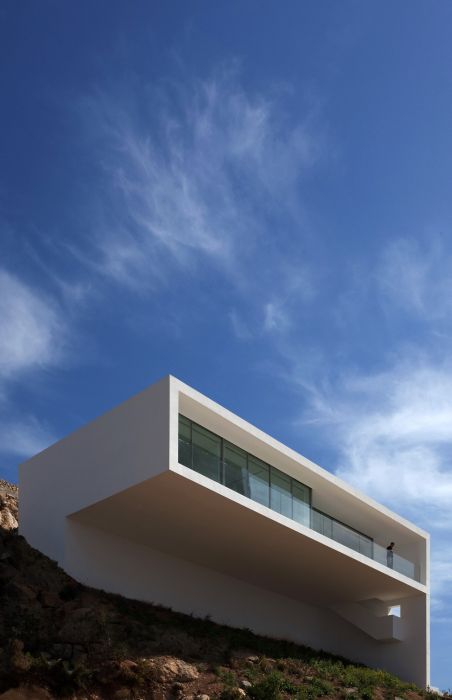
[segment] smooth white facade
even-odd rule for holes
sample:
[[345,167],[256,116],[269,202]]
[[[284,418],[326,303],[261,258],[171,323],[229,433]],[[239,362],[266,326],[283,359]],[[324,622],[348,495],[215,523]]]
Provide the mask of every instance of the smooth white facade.
[[[429,535],[340,480],[173,377],[167,377],[24,463],[20,468],[20,530],[32,545],[47,554],[78,580],[89,585],[172,608],[272,636],[286,638],[385,669],[420,685],[429,685]],[[312,505],[384,545],[394,540],[399,554],[417,565],[420,582],[405,576],[178,463],[178,417],[179,413],[312,488]],[[401,618],[387,613],[393,605],[401,606]]]

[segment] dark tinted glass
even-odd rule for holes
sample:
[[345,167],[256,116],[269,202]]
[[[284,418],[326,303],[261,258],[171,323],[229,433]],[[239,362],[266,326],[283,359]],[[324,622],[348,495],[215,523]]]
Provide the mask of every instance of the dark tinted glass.
[[196,424],[192,424],[192,459],[193,469],[206,476],[217,481],[221,480],[220,478],[221,439],[216,435]]
[[369,539],[364,536],[360,535],[359,551],[366,556],[372,558],[373,556],[373,544],[372,540]]
[[257,502],[268,507],[269,505],[269,466],[265,463],[250,455],[248,456],[248,480],[249,496]]
[[192,468],[192,458],[191,435],[191,422],[182,416],[179,416],[179,454],[178,459],[179,463]]
[[244,495],[248,495],[247,490],[247,453],[239,448],[231,444],[224,441],[224,451],[223,458],[224,462],[223,466],[224,470],[224,484],[235,491]]
[[354,550],[359,552],[360,546],[360,535],[346,526],[334,520],[333,529],[333,539],[342,544]]
[[271,469],[271,503],[269,507],[287,517],[292,518],[292,506],[291,483],[290,477],[283,473],[273,468]]
[[293,519],[300,523],[309,527],[310,525],[310,489],[304,485],[293,480],[292,485],[293,513],[292,515]]

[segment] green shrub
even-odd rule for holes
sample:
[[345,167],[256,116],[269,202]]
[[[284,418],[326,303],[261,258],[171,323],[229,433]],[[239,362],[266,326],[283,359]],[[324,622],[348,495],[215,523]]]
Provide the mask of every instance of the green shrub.
[[216,670],[216,674],[219,678],[224,684],[228,688],[234,688],[238,686],[236,674],[233,671],[220,667]]
[[287,679],[278,671],[273,671],[267,675],[261,680],[253,684],[248,691],[248,695],[254,700],[280,700],[282,691],[294,695],[297,691],[297,687]]
[[298,690],[297,696],[298,700],[313,700],[316,698],[330,696],[334,693],[334,685],[328,680],[316,677],[308,683],[301,686]]

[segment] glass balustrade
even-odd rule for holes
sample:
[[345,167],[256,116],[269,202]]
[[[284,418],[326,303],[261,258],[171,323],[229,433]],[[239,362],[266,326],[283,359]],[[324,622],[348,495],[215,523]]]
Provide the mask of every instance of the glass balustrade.
[[402,557],[394,552],[390,552],[384,547],[378,544],[374,543],[373,550],[373,559],[381,564],[385,565],[406,576],[415,580],[420,581],[420,576],[419,567],[412,562]]
[[311,513],[311,528],[345,546],[373,559],[372,553],[374,544],[372,539],[316,509],[312,508]]
[[257,458],[183,416],[179,416],[179,462],[205,476],[287,517],[296,521],[337,542],[415,580],[420,580],[418,567],[394,552],[389,552],[371,538],[311,506],[311,489],[283,472]]

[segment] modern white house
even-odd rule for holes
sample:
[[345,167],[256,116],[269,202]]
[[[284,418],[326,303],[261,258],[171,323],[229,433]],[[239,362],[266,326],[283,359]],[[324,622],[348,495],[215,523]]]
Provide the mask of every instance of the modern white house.
[[[429,685],[429,539],[428,534],[170,375],[37,455],[20,466],[20,530],[32,545],[54,559],[71,575],[85,584],[189,613],[274,637],[288,639],[393,672],[402,678],[423,685]],[[396,543],[392,553],[385,549],[390,542]]]

